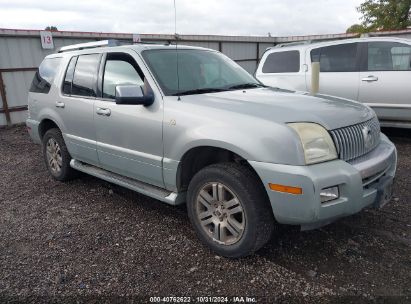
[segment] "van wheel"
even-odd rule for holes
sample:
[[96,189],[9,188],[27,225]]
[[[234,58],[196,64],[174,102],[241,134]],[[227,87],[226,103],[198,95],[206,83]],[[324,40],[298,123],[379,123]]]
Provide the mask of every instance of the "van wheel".
[[54,128],[47,131],[43,137],[42,142],[42,147],[44,159],[46,163],[48,170],[54,179],[60,181],[67,181],[72,179],[77,176],[77,171],[70,167],[71,156],[68,151],[63,138],[60,129]]
[[219,254],[226,257],[237,258],[252,254],[268,242],[274,229],[274,219],[271,207],[264,188],[259,179],[253,171],[246,167],[235,163],[222,163],[209,166],[201,170],[194,176],[189,185],[187,199],[187,207],[190,220],[202,242]]

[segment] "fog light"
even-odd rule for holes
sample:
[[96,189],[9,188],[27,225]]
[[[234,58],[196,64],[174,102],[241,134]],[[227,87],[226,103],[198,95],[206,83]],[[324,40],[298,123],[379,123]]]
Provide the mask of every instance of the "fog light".
[[333,187],[327,188],[321,190],[320,194],[321,202],[322,203],[337,199],[339,198],[339,191],[338,186]]

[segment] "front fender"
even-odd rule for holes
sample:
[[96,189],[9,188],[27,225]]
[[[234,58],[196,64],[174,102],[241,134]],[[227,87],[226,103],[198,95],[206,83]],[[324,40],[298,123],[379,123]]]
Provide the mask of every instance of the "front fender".
[[[164,123],[164,157],[179,161],[187,151],[193,148],[203,146],[210,146],[225,149],[233,152],[247,160],[257,161],[271,163],[297,165],[304,165],[304,155],[300,141],[293,131],[287,125],[235,113],[231,113],[229,119],[220,113],[214,113],[214,117],[193,115],[190,111],[180,112],[175,124],[170,124]],[[166,113],[165,122],[167,121],[168,112]]]

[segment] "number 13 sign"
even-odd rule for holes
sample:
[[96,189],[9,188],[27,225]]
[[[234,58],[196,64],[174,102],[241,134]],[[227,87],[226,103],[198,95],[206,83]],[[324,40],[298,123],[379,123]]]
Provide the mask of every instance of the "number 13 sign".
[[41,42],[43,50],[44,49],[54,49],[54,45],[52,36],[51,32],[47,31],[40,31]]

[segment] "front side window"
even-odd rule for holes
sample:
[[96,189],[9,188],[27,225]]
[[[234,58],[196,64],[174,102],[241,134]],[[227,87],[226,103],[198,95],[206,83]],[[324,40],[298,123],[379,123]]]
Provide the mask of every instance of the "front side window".
[[411,46],[405,44],[394,42],[369,42],[368,45],[368,66],[367,64],[368,71],[404,71],[411,70]]
[[165,95],[196,94],[230,90],[246,86],[253,87],[262,86],[257,80],[233,61],[220,53],[206,50],[182,49],[177,51],[174,49],[161,49],[157,50],[147,50],[142,52],[143,57],[159,83]]
[[320,62],[320,72],[352,72],[359,71],[357,60],[357,55],[358,43],[349,43],[343,44],[330,46],[314,49],[311,52],[311,62]]
[[103,98],[115,99],[115,90],[116,86],[121,85],[140,85],[140,86],[144,84],[142,73],[131,56],[124,54],[108,54],[107,59],[105,65],[103,83]]
[[300,55],[299,51],[286,51],[282,52],[275,52],[268,55],[262,69],[262,73],[294,73],[299,72],[300,68]]
[[98,70],[100,59],[100,54],[91,54],[89,55],[81,55],[78,57],[73,78],[72,87],[72,95],[84,96],[89,97],[97,97],[97,85],[96,87]]
[[48,58],[44,59],[34,77],[30,88],[30,92],[47,94],[50,90],[52,82],[53,82],[61,62],[61,58]]

